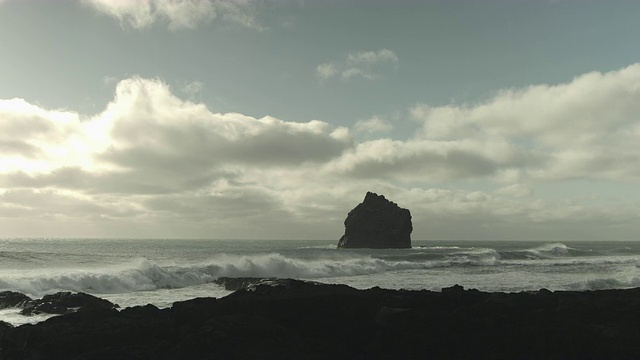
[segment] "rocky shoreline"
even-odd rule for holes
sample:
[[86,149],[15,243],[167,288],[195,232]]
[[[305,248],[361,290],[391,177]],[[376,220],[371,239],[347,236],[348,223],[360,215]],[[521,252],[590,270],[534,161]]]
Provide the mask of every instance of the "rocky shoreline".
[[[64,314],[39,323],[15,327],[0,322],[0,359],[339,359],[458,359],[462,358],[521,359],[631,359],[640,357],[640,288],[635,289],[576,292],[542,290],[535,292],[511,293],[487,293],[455,286],[438,292],[373,289],[358,290],[345,285],[331,285],[288,279],[222,278],[218,282],[237,291],[223,298],[200,298],[174,303],[171,308],[159,309],[151,305],[118,310],[116,305],[76,294],[57,296],[71,302]],[[21,306],[42,299],[12,304],[0,296],[0,307]],[[48,301],[45,309],[61,309],[55,302]],[[85,308],[80,297],[92,305]]]

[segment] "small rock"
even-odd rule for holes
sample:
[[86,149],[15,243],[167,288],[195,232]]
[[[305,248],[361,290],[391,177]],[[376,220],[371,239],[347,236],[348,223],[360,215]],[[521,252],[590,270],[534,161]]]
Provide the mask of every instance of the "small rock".
[[2,291],[0,294],[0,309],[11,308],[21,308],[31,301],[33,300],[28,296],[19,292],[9,291]]
[[118,308],[118,304],[114,304],[107,300],[103,299],[84,293],[59,292],[55,294],[46,295],[41,299],[33,300],[27,304],[21,312],[22,315],[33,315],[45,313],[48,314],[66,314],[71,312],[98,309],[111,309]]
[[275,278],[248,277],[247,277],[220,277],[213,282],[222,286],[227,290],[233,291],[241,289],[245,289],[253,285],[269,280],[275,280]]

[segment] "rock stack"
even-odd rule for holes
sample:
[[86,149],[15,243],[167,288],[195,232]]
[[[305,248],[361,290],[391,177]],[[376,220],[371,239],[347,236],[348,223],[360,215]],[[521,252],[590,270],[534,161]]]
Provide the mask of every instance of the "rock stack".
[[411,248],[411,233],[413,229],[411,219],[411,215],[408,209],[401,208],[395,203],[388,200],[382,195],[371,192],[367,192],[363,202],[350,211],[345,221],[345,233],[339,241],[338,248],[374,248],[378,249],[391,248]]

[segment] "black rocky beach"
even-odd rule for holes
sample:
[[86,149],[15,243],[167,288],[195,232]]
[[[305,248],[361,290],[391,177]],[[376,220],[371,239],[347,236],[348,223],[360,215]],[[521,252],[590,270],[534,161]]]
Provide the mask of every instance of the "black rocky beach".
[[[237,291],[223,298],[200,298],[174,303],[172,307],[163,309],[150,305],[122,309],[87,295],[65,294],[49,297],[42,311],[70,312],[41,322],[14,327],[6,323],[0,324],[1,344],[0,359],[323,359],[457,359],[461,358],[524,359],[630,359],[640,357],[640,289],[589,291],[580,292],[539,290],[534,292],[490,293],[455,286],[436,291],[389,290],[378,288],[358,290],[345,285],[335,285],[288,279],[221,278],[217,282]],[[34,301],[5,291],[0,300],[1,305],[33,308]]]

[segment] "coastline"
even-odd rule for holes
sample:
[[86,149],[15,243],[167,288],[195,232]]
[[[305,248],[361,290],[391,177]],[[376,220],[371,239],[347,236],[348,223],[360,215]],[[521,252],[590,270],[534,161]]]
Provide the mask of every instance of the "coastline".
[[640,288],[615,290],[579,291],[540,291],[512,293],[485,292],[454,286],[438,292],[423,290],[391,290],[376,288],[358,290],[345,285],[332,285],[290,279],[250,280],[229,281],[239,289],[223,298],[199,298],[174,303],[171,308],[163,309],[150,305],[121,309],[94,309],[57,316],[36,324],[13,327],[0,323],[1,359],[96,359],[117,358],[140,359],[146,358],[163,359],[194,358],[221,359],[287,359],[291,358],[330,359],[507,358],[560,358],[564,359],[607,358],[637,358],[640,354]]

